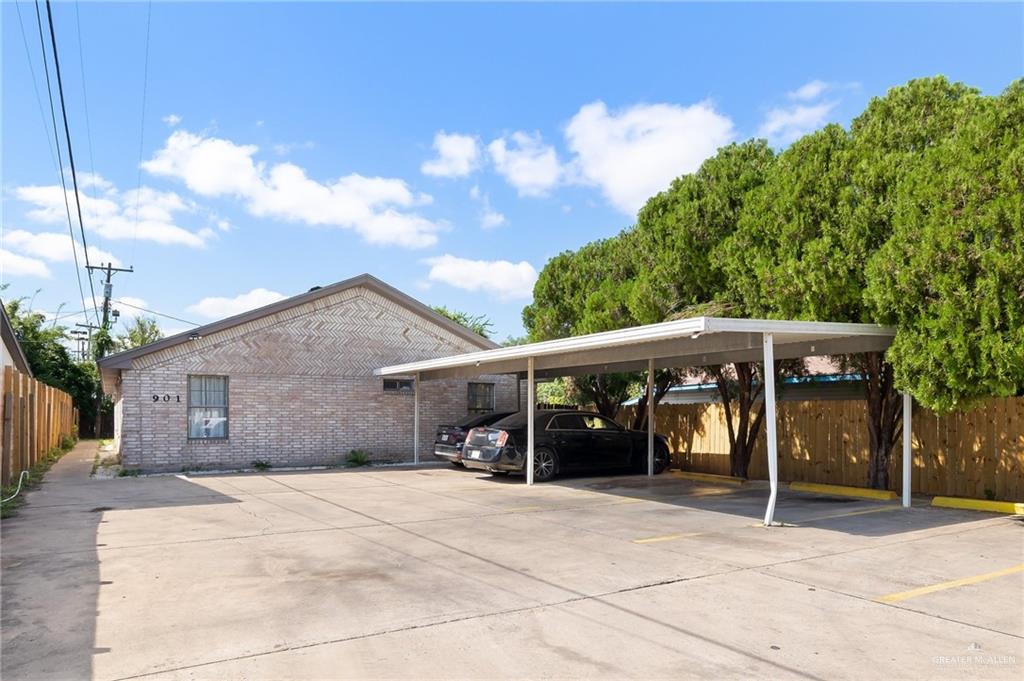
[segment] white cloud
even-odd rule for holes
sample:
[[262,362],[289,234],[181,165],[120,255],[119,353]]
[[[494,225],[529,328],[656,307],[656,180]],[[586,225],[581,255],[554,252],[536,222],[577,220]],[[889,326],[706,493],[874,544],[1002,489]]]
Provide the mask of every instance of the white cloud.
[[206,297],[186,309],[188,311],[209,319],[218,319],[234,315],[279,301],[287,297],[280,293],[262,288],[257,288],[232,298],[224,297]]
[[146,300],[138,297],[128,296],[119,296],[115,301],[137,308],[147,308],[148,304]]
[[526,261],[515,263],[504,260],[471,260],[447,254],[441,256],[427,259],[423,262],[431,266],[427,277],[430,281],[444,283],[457,288],[475,292],[485,292],[493,294],[502,301],[531,298],[534,284],[538,275],[534,267]]
[[829,88],[829,84],[821,80],[814,79],[794,90],[786,94],[791,99],[807,101],[816,99]]
[[501,213],[486,207],[481,216],[481,227],[484,229],[492,229],[504,225],[506,222],[506,217]]
[[[55,232],[33,233],[23,230],[13,230],[3,234],[3,243],[5,247],[9,247],[27,255],[41,258],[54,262],[73,262],[75,254],[72,249],[72,241],[68,234]],[[93,246],[89,248],[89,260],[91,264],[109,263],[117,267],[121,266],[121,261],[109,252]],[[85,265],[85,254],[80,242],[74,241],[74,247],[80,264]]]
[[118,296],[113,302],[114,307],[121,313],[122,319],[129,318],[133,318],[146,315],[145,311],[138,308],[148,308],[148,304],[146,300],[138,297],[128,296]]
[[449,134],[442,131],[435,134],[433,142],[433,148],[437,153],[437,157],[424,162],[421,166],[421,172],[429,176],[452,178],[467,176],[479,166],[480,154],[479,144],[476,138],[470,135],[455,133]]
[[20,255],[11,252],[4,248],[0,248],[0,281],[9,281],[9,277],[30,276],[48,278],[52,275],[46,264],[41,260]]
[[181,123],[182,117],[176,114],[171,114],[166,115],[161,119],[167,125],[171,127],[175,127]]
[[733,123],[729,118],[717,112],[709,102],[703,102],[688,106],[669,104],[639,104],[611,114],[603,102],[597,101],[582,107],[569,123],[565,132],[568,145],[576,156],[574,160],[581,182],[597,185],[611,204],[624,213],[633,214],[653,195],[667,188],[674,177],[696,171],[702,162],[732,140],[734,135]]
[[837,102],[823,102],[812,105],[806,105],[802,104],[789,107],[780,107],[769,110],[757,133],[759,137],[767,138],[772,144],[779,146],[789,144],[802,136],[823,126],[827,121],[829,115]]
[[530,133],[519,131],[494,140],[488,146],[488,150],[497,172],[516,188],[520,196],[546,196],[563,178],[564,171],[553,146],[544,143],[539,133]]
[[368,177],[353,173],[326,183],[310,179],[303,168],[291,163],[280,163],[270,167],[253,159],[259,148],[253,145],[238,145],[229,140],[202,136],[184,131],[175,131],[152,159],[143,163],[144,169],[153,174],[181,179],[193,192],[209,197],[232,196],[242,200],[250,214],[322,226],[334,226],[354,230],[369,243],[399,245],[413,248],[433,245],[437,240],[437,233],[447,227],[442,223],[433,221],[407,209],[431,203],[429,195],[413,193],[404,181],[392,178]]
[[507,221],[505,215],[493,209],[491,205],[489,196],[481,191],[478,185],[474,185],[469,191],[469,195],[472,200],[481,204],[480,220],[481,226],[485,230],[495,228],[504,225]]
[[[100,197],[79,191],[85,227],[107,239],[140,239],[163,244],[176,244],[198,247],[205,246],[203,237],[177,224],[177,213],[193,213],[197,207],[172,192],[164,192],[144,186],[137,190],[119,192],[111,185],[98,176],[93,185],[98,188],[105,185],[109,186]],[[21,200],[35,206],[25,214],[36,222],[53,225],[66,224],[67,220],[63,189],[57,185],[43,186],[25,186],[16,188],[14,194]],[[67,199],[74,212],[74,193],[69,189]]]
[[297,149],[303,149],[305,150],[312,149],[316,146],[311,140],[299,143],[280,143],[273,146],[274,153],[280,156],[285,156]]

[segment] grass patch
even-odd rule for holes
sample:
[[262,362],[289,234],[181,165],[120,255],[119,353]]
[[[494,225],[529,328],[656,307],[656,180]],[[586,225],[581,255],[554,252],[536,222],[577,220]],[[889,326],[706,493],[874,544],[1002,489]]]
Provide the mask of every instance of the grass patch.
[[122,469],[118,473],[118,477],[138,477],[142,472],[138,469]]
[[[52,448],[30,469],[22,485],[20,494],[6,502],[0,503],[0,518],[8,518],[16,515],[16,509],[23,503],[26,491],[36,488],[41,483],[46,472],[61,458],[74,447],[77,439],[71,436],[65,436],[61,441],[59,447]],[[0,498],[5,499],[14,494],[18,487],[18,482],[15,478],[13,484],[0,488]]]
[[251,463],[252,468],[258,471],[265,471],[271,468],[273,466],[270,462],[263,460],[253,460]]
[[370,453],[365,451],[366,450],[353,449],[348,454],[345,461],[345,466],[349,468],[367,466],[370,464]]

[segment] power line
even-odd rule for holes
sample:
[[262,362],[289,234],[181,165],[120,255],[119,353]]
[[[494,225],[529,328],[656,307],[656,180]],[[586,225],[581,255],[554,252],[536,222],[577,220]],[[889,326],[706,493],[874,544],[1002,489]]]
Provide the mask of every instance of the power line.
[[195,326],[201,326],[197,323],[176,317],[128,303],[119,299],[114,301],[120,305],[122,305],[145,312]]
[[144,65],[141,112],[140,121],[139,152],[138,154],[136,200],[134,216],[132,245],[130,253],[130,262],[134,262],[141,196],[142,162],[144,147],[145,120],[148,84],[148,72],[150,37],[152,6],[152,0],[149,0],[147,7],[146,38],[145,42]]
[[[90,268],[87,242],[84,229],[84,223],[82,217],[81,204],[77,179],[77,174],[73,152],[64,94],[52,13],[51,0],[46,0],[47,15],[57,81],[68,154],[75,196],[76,207],[86,268]],[[95,307],[95,292],[90,270],[89,285]]]
[[87,138],[90,166],[90,171],[94,177],[96,173],[91,136],[91,126],[86,87],[86,82],[84,64],[84,52],[82,42],[82,38],[80,18],[80,2],[76,2],[75,6],[76,24],[78,43],[80,72]]
[[[42,21],[38,0],[35,0],[35,8],[47,90],[54,136],[58,165],[58,171],[60,178],[72,248],[72,252],[77,280],[82,302],[83,316],[88,319],[86,300],[81,279],[81,272],[78,260],[77,247],[74,236],[73,225],[67,194],[67,190],[60,147],[60,142],[52,96],[52,87],[50,82],[48,62],[46,54],[45,40],[43,36]],[[95,295],[93,295],[93,309],[95,317]]]

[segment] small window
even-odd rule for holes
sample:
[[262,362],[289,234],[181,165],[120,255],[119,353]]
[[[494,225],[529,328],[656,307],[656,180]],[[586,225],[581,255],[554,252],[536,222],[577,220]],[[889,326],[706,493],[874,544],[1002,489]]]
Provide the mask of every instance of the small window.
[[228,378],[224,376],[188,376],[188,439],[226,439],[228,435]]
[[580,414],[561,414],[552,419],[548,427],[549,430],[584,430],[588,427],[584,422]]
[[619,430],[621,429],[619,425],[609,419],[595,415],[585,415],[582,418],[588,429],[593,430]]
[[470,382],[468,385],[468,410],[473,413],[481,413],[493,411],[495,402],[494,384],[490,383],[478,383]]
[[412,394],[415,390],[415,383],[413,379],[383,379],[383,391],[387,393],[397,393]]

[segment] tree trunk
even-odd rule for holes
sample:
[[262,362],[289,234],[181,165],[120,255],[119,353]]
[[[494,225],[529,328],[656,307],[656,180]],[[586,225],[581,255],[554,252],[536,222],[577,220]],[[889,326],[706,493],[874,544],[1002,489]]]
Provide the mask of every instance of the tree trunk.
[[902,433],[902,413],[900,396],[893,386],[893,370],[880,351],[863,354],[864,359],[861,373],[865,388],[865,395],[867,403],[870,456],[869,463],[868,486],[875,489],[890,489],[889,468],[892,450]]
[[[656,407],[659,404],[664,396],[675,382],[675,375],[670,371],[664,371],[655,373],[654,396],[654,403]],[[647,418],[647,397],[646,386],[639,399],[631,427],[635,430],[642,430],[646,428]]]
[[[748,477],[753,450],[764,419],[765,407],[763,399],[755,411],[754,406],[763,392],[764,380],[755,384],[758,371],[756,362],[738,362],[733,364],[735,376],[735,398],[730,389],[731,379],[720,366],[712,369],[721,398],[727,424],[730,444],[730,475],[744,479]],[[734,409],[738,416],[737,423],[733,423]],[[777,374],[778,363],[775,368]]]

